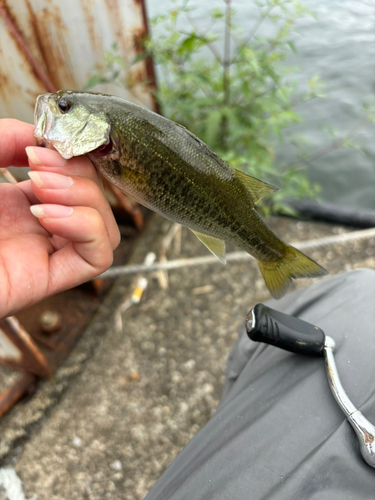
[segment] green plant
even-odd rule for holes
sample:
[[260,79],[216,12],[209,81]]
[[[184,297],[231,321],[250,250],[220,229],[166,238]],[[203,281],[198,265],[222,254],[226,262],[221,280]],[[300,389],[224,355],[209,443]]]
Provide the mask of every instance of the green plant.
[[[203,32],[196,26],[188,0],[171,0],[172,7],[164,14],[153,19],[151,24],[153,36],[144,41],[145,52],[137,57],[134,64],[151,54],[159,70],[159,84],[156,93],[163,115],[185,126],[205,142],[228,163],[266,181],[273,183],[282,188],[282,192],[272,196],[261,205],[265,212],[271,209],[278,211],[288,209],[281,201],[286,197],[316,196],[319,188],[309,182],[306,174],[299,164],[291,169],[275,164],[275,144],[283,139],[283,129],[299,122],[300,118],[295,109],[296,105],[321,95],[321,84],[317,77],[312,78],[304,92],[298,92],[293,76],[295,69],[286,66],[284,62],[288,52],[296,50],[293,40],[295,20],[310,13],[295,0],[261,0],[255,2],[260,13],[252,26],[241,31],[235,23],[236,12],[231,8],[231,0],[224,0],[222,9],[217,8],[210,12],[207,22],[210,26]],[[121,69],[121,60],[116,54],[116,46],[106,56],[104,64],[93,76],[89,85],[109,81],[127,85]],[[265,24],[267,35],[260,35]]]

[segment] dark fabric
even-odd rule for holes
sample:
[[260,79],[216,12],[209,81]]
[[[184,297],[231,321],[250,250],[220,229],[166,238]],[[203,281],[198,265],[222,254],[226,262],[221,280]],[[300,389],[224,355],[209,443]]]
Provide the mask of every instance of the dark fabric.
[[[346,500],[375,498],[375,471],[364,462],[359,452],[357,438],[331,394],[326,377],[323,358],[311,358],[286,352],[272,346],[254,343],[248,339],[243,328],[228,360],[227,378],[219,408],[211,419],[180,453],[146,497],[147,500],[264,500],[273,499]],[[370,270],[358,270],[319,281],[307,288],[290,293],[281,300],[267,302],[270,307],[299,317],[318,326],[336,341],[335,358],[342,383],[349,397],[371,422],[375,422],[375,272]]]

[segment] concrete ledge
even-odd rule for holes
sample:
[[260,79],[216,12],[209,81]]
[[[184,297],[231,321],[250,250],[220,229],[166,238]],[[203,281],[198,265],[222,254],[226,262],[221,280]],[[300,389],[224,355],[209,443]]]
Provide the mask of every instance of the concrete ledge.
[[[4,463],[13,463],[18,474],[24,482],[27,499],[38,494],[38,500],[110,499],[141,500],[178,452],[209,418],[217,406],[223,385],[227,355],[248,310],[256,303],[270,298],[254,261],[176,270],[169,274],[169,290],[162,291],[155,280],[151,281],[140,304],[129,309],[123,316],[123,329],[118,328],[113,315],[129,293],[131,280],[119,279],[105,299],[97,316],[83,336],[72,355],[54,377],[41,384],[36,396],[26,404],[19,405],[0,423],[1,449]],[[337,245],[309,254],[333,274],[358,267],[375,267],[375,241],[358,241],[348,245]],[[276,218],[270,220],[270,226],[286,241],[306,240],[346,231],[341,227]],[[138,246],[133,262],[142,262],[147,251],[155,248],[166,221],[156,218]],[[183,257],[205,255],[206,250],[190,231],[183,230]],[[298,280],[296,287],[307,286],[310,280]]]

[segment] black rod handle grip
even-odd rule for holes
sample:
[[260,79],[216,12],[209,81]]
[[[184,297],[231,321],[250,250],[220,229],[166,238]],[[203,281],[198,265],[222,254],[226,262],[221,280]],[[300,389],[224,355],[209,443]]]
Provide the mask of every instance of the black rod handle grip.
[[322,356],[325,339],[325,333],[318,327],[293,316],[285,314],[270,308],[260,303],[255,306],[248,314],[245,321],[246,330],[249,338],[255,341],[262,342],[275,346],[294,353],[315,356]]

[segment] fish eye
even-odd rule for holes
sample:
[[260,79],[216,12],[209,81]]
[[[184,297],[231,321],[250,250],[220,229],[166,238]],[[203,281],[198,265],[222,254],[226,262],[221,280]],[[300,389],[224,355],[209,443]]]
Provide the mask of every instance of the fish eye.
[[64,97],[62,97],[58,102],[58,106],[60,110],[64,113],[66,113],[71,108],[72,104],[69,100]]

